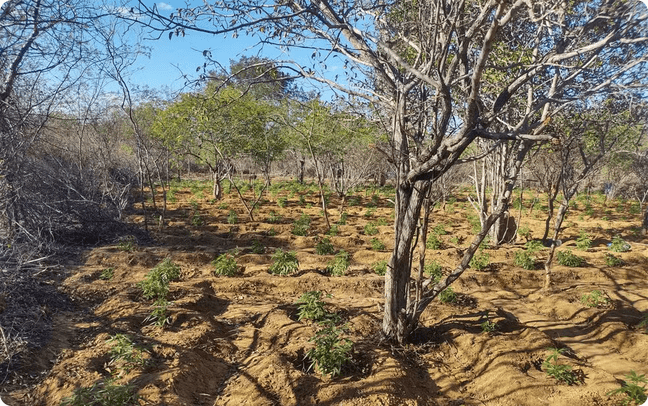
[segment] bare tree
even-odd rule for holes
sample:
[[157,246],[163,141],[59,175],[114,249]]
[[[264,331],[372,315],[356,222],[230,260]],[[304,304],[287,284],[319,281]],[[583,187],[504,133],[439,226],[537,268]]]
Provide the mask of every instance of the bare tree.
[[[491,224],[506,212],[510,195],[521,161],[533,142],[551,138],[543,132],[551,119],[571,104],[592,100],[600,94],[646,86],[646,14],[639,15],[639,5],[621,1],[602,2],[514,1],[465,2],[460,0],[331,2],[325,0],[264,2],[256,0],[232,0],[179,9],[167,16],[139,2],[139,12],[149,19],[138,19],[162,35],[184,35],[190,31],[213,33],[255,33],[266,46],[274,44],[287,48],[315,48],[313,66],[287,63],[304,76],[370,102],[389,124],[389,155],[396,172],[395,242],[386,277],[385,307],[382,329],[386,337],[402,343],[417,325],[421,312],[437,294],[464,271]],[[464,152],[477,138],[521,141],[507,176],[505,191],[477,237],[451,275],[417,296],[411,293],[412,246],[429,186],[458,162]],[[347,81],[340,82],[321,73],[334,59],[337,55],[347,68]]]

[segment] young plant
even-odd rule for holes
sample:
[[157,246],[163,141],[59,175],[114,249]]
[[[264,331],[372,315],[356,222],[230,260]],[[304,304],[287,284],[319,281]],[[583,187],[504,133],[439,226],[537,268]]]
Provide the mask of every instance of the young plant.
[[330,236],[335,236],[339,234],[339,230],[338,225],[334,225],[336,224],[332,225],[328,232],[326,234]]
[[572,253],[570,249],[565,251],[562,251],[557,253],[556,257],[559,264],[564,266],[571,267],[579,267],[584,266],[585,262],[584,258],[578,256]]
[[110,268],[103,269],[99,277],[100,279],[105,280],[110,280],[113,278],[114,274],[114,267],[108,267]]
[[[622,405],[627,406],[632,404],[637,405],[644,405],[648,397],[646,386],[648,381],[644,374],[639,375],[632,369],[629,375],[625,375],[626,380],[621,387],[606,393],[606,395],[610,396],[618,394],[626,394],[625,398],[621,402]],[[643,385],[639,385],[643,383]]]
[[[324,307],[325,304],[322,300],[322,292],[318,291],[310,291],[301,295],[301,296],[296,303],[298,306],[298,321],[305,320],[322,321],[331,316],[331,313],[327,312]],[[326,296],[330,298],[330,295]]]
[[168,257],[148,272],[144,280],[137,285],[142,289],[143,295],[146,299],[161,298],[165,298],[169,290],[169,282],[178,279],[180,275],[180,267],[172,262]]
[[638,328],[643,330],[645,334],[648,334],[648,312],[644,312],[642,316],[642,319],[637,326]]
[[267,222],[272,224],[279,223],[281,220],[281,215],[278,214],[274,211],[270,211],[269,216],[267,220]]
[[273,262],[269,269],[269,272],[276,275],[287,275],[294,272],[298,270],[299,264],[295,251],[286,252],[279,248],[272,256]]
[[457,294],[454,291],[451,286],[448,286],[447,288],[442,291],[439,295],[439,299],[441,303],[452,303],[456,302],[457,298]]
[[131,252],[135,250],[137,247],[137,245],[135,237],[131,235],[120,238],[118,241],[117,248],[121,251],[127,252]]
[[534,270],[536,263],[535,257],[530,254],[528,250],[526,251],[519,251],[515,253],[514,264],[527,270]]
[[580,299],[581,303],[588,307],[600,307],[608,305],[610,301],[607,297],[605,297],[604,293],[599,290],[594,290],[588,294],[583,294]]
[[611,251],[616,252],[626,252],[630,250],[631,246],[626,242],[618,235],[617,235],[613,237],[612,241],[608,246]]
[[287,204],[287,200],[289,200],[285,197],[281,197],[277,199],[277,203],[278,207],[283,208],[285,208]]
[[292,234],[299,236],[306,236],[310,227],[311,219],[307,214],[303,213],[298,220],[294,221],[292,230]]
[[364,226],[364,234],[370,236],[372,236],[378,234],[378,230],[376,226],[372,221]]
[[130,385],[120,385],[116,384],[111,380],[94,384],[88,388],[78,388],[73,391],[73,395],[61,401],[60,406],[132,406],[139,405],[139,397],[135,392],[134,386]]
[[191,224],[196,227],[201,226],[205,223],[204,222],[201,216],[198,212],[196,212],[192,215],[191,220]]
[[149,322],[150,324],[154,324],[160,327],[164,327],[165,325],[170,323],[168,308],[170,304],[166,298],[158,298],[153,304],[153,309],[150,315],[145,318],[144,322]]
[[229,276],[234,276],[238,270],[238,266],[234,255],[230,253],[225,253],[218,256],[212,263],[214,267],[213,273],[216,275]]
[[317,243],[315,247],[316,254],[319,255],[329,255],[334,253],[335,249],[329,238],[321,238]]
[[436,261],[432,261],[430,264],[426,264],[424,270],[424,272],[428,275],[433,279],[433,283],[438,283],[441,279],[443,275],[442,272],[442,268],[440,264]]
[[346,362],[350,360],[350,354],[352,350],[353,343],[350,339],[341,337],[347,329],[346,325],[338,327],[331,321],[323,322],[323,328],[318,331],[314,337],[308,340],[315,343],[315,347],[307,351],[306,356],[311,362],[311,367],[318,371],[319,373],[333,377],[340,375],[342,367]]
[[587,251],[591,246],[592,241],[590,237],[587,233],[583,232],[582,231],[576,241],[576,245],[579,250],[583,251]]
[[238,215],[236,211],[232,210],[230,210],[227,217],[227,223],[230,224],[236,224],[238,221]]
[[426,248],[429,249],[437,250],[442,248],[442,242],[439,238],[435,233],[431,233],[428,237],[426,241]]
[[485,319],[480,325],[482,332],[486,333],[490,333],[496,331],[497,329],[497,323],[491,321],[489,317],[489,313],[487,311],[485,318]]
[[545,368],[545,372],[548,376],[553,378],[560,382],[563,382],[569,385],[574,384],[578,382],[578,378],[575,372],[573,372],[571,366],[558,364],[558,357],[565,352],[565,348],[549,348],[550,354],[543,363],[543,367]]
[[118,376],[121,375],[121,371],[125,371],[127,373],[134,369],[141,368],[146,365],[146,359],[143,355],[147,352],[140,347],[135,346],[132,340],[128,335],[120,334],[116,334],[106,341],[106,342],[112,345],[109,351],[110,360],[108,364],[110,365],[114,365]]
[[385,245],[382,241],[377,238],[372,238],[370,241],[371,246],[372,250],[377,251],[382,251],[386,249]]
[[342,249],[335,257],[327,266],[326,271],[333,276],[343,276],[346,272],[349,266],[350,262],[350,254]]
[[469,264],[470,266],[471,267],[477,270],[482,270],[487,268],[490,264],[490,257],[488,253],[482,250],[480,252],[475,254],[471,260]]
[[381,276],[385,275],[387,271],[387,261],[383,260],[375,262],[371,266],[372,270],[377,274]]
[[340,218],[337,223],[339,225],[346,225],[346,224],[348,217],[348,213],[344,212],[340,215]]

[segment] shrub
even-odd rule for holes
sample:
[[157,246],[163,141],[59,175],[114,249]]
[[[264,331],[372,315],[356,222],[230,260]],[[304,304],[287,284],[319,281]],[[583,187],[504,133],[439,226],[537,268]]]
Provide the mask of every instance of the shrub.
[[448,287],[441,292],[440,292],[439,296],[439,300],[443,303],[452,303],[456,302],[457,298],[457,296],[452,287],[448,286]]
[[612,242],[608,245],[610,250],[614,252],[626,252],[630,250],[630,244],[629,244],[622,239],[619,235],[615,235],[617,236],[613,237]]
[[214,267],[213,273],[216,275],[229,276],[234,276],[238,270],[238,266],[234,255],[230,253],[225,253],[218,256],[212,263]]
[[287,198],[285,197],[281,197],[277,199],[277,203],[278,207],[283,208],[285,208],[287,204]]
[[269,269],[270,273],[278,275],[287,275],[298,270],[299,266],[298,260],[295,252],[286,252],[279,248],[272,257],[273,262]]
[[153,307],[154,307],[150,315],[145,318],[144,322],[149,322],[158,326],[159,327],[163,327],[171,321],[168,315],[168,309],[169,303],[166,298],[159,298],[154,302]]
[[579,267],[584,266],[585,262],[584,258],[578,256],[572,253],[570,249],[565,251],[558,252],[556,257],[559,264],[564,266],[571,267]]
[[[333,315],[326,311],[324,307],[325,304],[322,300],[322,292],[318,291],[312,291],[304,293],[296,302],[298,306],[298,321],[304,320],[321,321],[328,318]],[[330,298],[330,295],[326,296]]]
[[332,225],[328,232],[326,234],[330,236],[335,236],[339,234],[339,229],[337,225]]
[[612,267],[616,266],[620,266],[624,264],[624,262],[621,258],[617,257],[612,254],[608,253],[606,253],[605,258],[606,265]]
[[196,227],[201,226],[205,223],[204,222],[201,216],[198,212],[196,212],[192,215],[191,220],[191,224]]
[[[646,402],[648,395],[646,392],[646,385],[648,381],[644,375],[639,375],[632,369],[629,375],[625,375],[626,380],[621,387],[608,392],[606,395],[610,396],[618,394],[624,394],[626,395],[621,404],[625,406],[633,403],[636,405],[642,405]],[[642,382],[643,386],[639,386]]]
[[426,264],[424,269],[425,273],[429,275],[433,279],[434,283],[438,283],[441,279],[443,275],[442,272],[442,268],[440,264],[436,261],[432,261],[430,264]]
[[127,252],[131,252],[135,250],[137,246],[136,240],[134,236],[127,236],[120,238],[118,241],[117,248],[121,251]]
[[346,330],[346,326],[337,327],[332,321],[324,322],[323,326],[310,341],[315,343],[315,347],[307,351],[306,355],[311,361],[311,368],[315,368],[319,372],[324,375],[328,375],[334,377],[341,374],[341,369],[344,364],[350,360],[350,353],[353,346],[353,342],[346,338],[341,337]]
[[582,295],[581,298],[581,303],[589,307],[597,307],[604,306],[609,304],[609,298],[605,297],[604,293],[598,290],[593,290],[591,293]]
[[327,266],[326,271],[333,276],[343,276],[348,268],[350,263],[350,254],[343,250],[341,250],[335,257]]
[[364,227],[364,232],[365,234],[370,236],[378,234],[378,230],[375,224],[371,222],[371,223],[366,224]]
[[315,247],[316,254],[319,255],[326,255],[333,254],[335,251],[334,247],[329,238],[323,238],[318,241]]
[[470,266],[471,267],[477,270],[482,270],[487,268],[490,264],[490,257],[488,253],[483,251],[480,252],[475,254],[471,260],[469,264]]
[[536,259],[527,251],[519,251],[515,253],[514,264],[527,270],[531,270],[535,269]]
[[557,380],[557,381],[567,383],[569,386],[578,382],[576,373],[572,371],[572,367],[568,365],[564,365],[558,364],[557,358],[565,351],[565,349],[549,348],[550,354],[543,363],[547,376],[551,377]]
[[375,262],[371,266],[372,270],[377,274],[381,276],[385,275],[387,271],[387,261],[383,260]]
[[227,217],[227,223],[230,224],[236,224],[238,221],[238,216],[235,210],[230,210]]
[[310,216],[309,216],[303,212],[299,219],[294,221],[292,231],[292,235],[302,236],[306,236],[311,222]]
[[583,251],[587,251],[591,246],[592,241],[588,234],[582,231],[576,241],[576,245],[579,250]]
[[99,277],[103,280],[110,280],[113,278],[114,274],[114,267],[108,267],[110,268],[103,269]]
[[267,222],[273,224],[277,223],[281,221],[281,215],[278,214],[274,211],[270,211],[269,216],[267,220]]
[[252,248],[251,246],[252,253],[257,254],[264,254],[266,249],[264,245],[258,240],[253,240],[252,243]]
[[494,322],[490,320],[488,312],[487,311],[485,319],[481,324],[480,322],[480,327],[484,333],[489,333],[493,332],[497,330],[497,323]]
[[428,237],[426,241],[426,248],[428,249],[432,249],[437,250],[442,248],[442,242],[436,234],[432,233]]
[[149,272],[143,281],[137,285],[143,290],[143,295],[146,299],[159,298],[165,298],[169,290],[169,282],[178,279],[180,275],[180,267],[172,262],[169,258],[166,258]]
[[[107,343],[112,344],[109,354],[110,358],[109,365],[115,365],[115,369],[119,371],[123,370],[127,373],[134,369],[143,367],[146,365],[145,350],[139,347],[135,346],[132,340],[128,335],[120,334],[115,334],[106,341]],[[121,375],[120,371],[117,375]]]
[[382,241],[377,238],[372,238],[370,241],[371,246],[372,250],[377,251],[382,251],[386,249],[385,245]]
[[448,234],[447,230],[445,230],[445,224],[441,223],[442,224],[437,224],[433,229],[433,233],[440,236],[440,235],[444,235]]

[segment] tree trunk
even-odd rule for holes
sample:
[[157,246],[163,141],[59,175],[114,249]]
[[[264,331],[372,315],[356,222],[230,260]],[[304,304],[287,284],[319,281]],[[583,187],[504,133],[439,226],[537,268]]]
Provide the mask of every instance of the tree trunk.
[[556,248],[559,244],[557,242],[561,227],[566,214],[567,210],[569,206],[569,200],[564,199],[559,208],[556,218],[555,227],[553,236],[548,257],[544,264],[545,276],[544,289],[549,289],[551,285],[551,267]]
[[304,160],[303,158],[299,160],[298,176],[298,180],[300,184],[303,184],[304,182],[305,162],[305,158]]
[[212,194],[214,199],[219,200],[222,198],[222,188],[220,176],[216,171],[212,172],[213,182],[213,192]]
[[646,210],[644,214],[644,217],[642,227],[642,231],[644,235],[648,234],[648,206],[647,204]]

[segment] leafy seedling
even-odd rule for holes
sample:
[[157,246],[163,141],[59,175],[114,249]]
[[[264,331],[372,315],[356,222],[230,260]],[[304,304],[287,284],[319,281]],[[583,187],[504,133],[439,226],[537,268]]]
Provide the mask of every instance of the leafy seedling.
[[608,244],[609,249],[614,252],[626,252],[630,250],[631,248],[630,244],[629,244],[618,235],[617,235],[613,237],[612,242]]
[[286,252],[281,249],[278,249],[272,256],[273,262],[269,269],[269,272],[276,275],[287,275],[294,272],[298,270],[299,264],[295,251]]
[[387,261],[383,260],[375,262],[371,266],[372,270],[378,275],[383,276],[386,274],[387,270]]
[[335,251],[334,247],[329,238],[321,238],[317,243],[315,247],[315,250],[316,254],[321,255],[329,255],[334,253]]
[[589,307],[600,307],[607,306],[611,301],[606,297],[605,297],[604,293],[599,290],[594,290],[588,294],[581,295],[581,303]]
[[327,321],[321,324],[324,326],[309,341],[315,343],[315,347],[307,351],[306,356],[311,362],[311,368],[315,368],[319,373],[333,377],[340,375],[343,365],[350,360],[350,354],[352,350],[353,343],[350,339],[341,337],[348,328],[344,326],[337,327],[333,321]]
[[546,375],[553,378],[560,382],[563,382],[569,385],[572,385],[578,382],[577,374],[573,371],[571,365],[558,364],[558,357],[565,352],[565,348],[549,348],[550,354],[543,363]]
[[[632,404],[637,405],[643,405],[648,398],[648,395],[646,391],[646,385],[648,381],[644,375],[639,375],[632,369],[629,375],[625,375],[626,381],[624,381],[621,387],[608,392],[606,395],[610,396],[620,394],[626,394],[625,398],[621,400],[621,405],[627,406]],[[639,385],[643,383],[643,385]]]
[[350,264],[350,254],[342,249],[335,257],[327,266],[326,271],[333,276],[343,276],[346,272]]
[[238,267],[235,256],[231,253],[225,253],[218,256],[212,263],[214,267],[213,273],[216,275],[229,276],[234,276],[238,269]]

